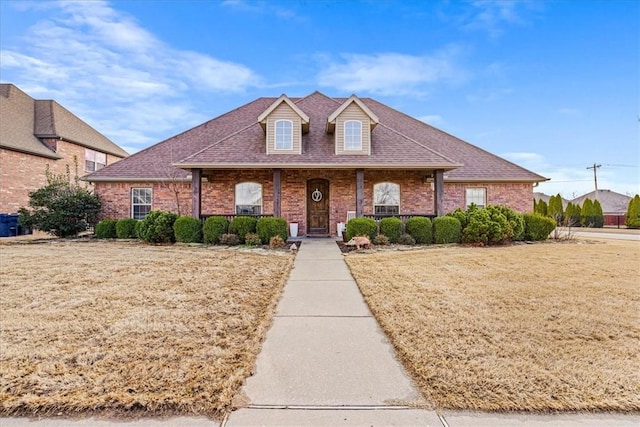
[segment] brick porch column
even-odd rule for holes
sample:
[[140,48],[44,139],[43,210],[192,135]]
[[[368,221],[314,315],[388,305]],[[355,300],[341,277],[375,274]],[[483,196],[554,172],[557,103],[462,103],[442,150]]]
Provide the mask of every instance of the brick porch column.
[[281,217],[281,169],[273,169],[273,213],[275,217]]
[[444,191],[443,178],[444,170],[434,170],[434,213],[438,216],[444,216]]
[[202,169],[191,169],[192,177],[192,182],[191,186],[192,192],[192,217],[199,219],[201,214],[201,189]]
[[356,170],[356,217],[363,217],[364,193],[364,170],[358,169],[360,170]]

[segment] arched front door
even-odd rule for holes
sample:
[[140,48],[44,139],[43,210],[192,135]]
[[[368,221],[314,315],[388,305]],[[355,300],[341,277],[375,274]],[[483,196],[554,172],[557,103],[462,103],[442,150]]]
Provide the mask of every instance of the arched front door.
[[329,235],[329,181],[325,179],[312,179],[307,181],[307,235]]

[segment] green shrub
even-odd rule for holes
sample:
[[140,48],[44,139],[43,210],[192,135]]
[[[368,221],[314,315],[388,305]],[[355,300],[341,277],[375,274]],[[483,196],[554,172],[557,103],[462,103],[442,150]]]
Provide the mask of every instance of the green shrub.
[[546,240],[551,232],[555,229],[556,223],[554,219],[549,217],[533,213],[535,214],[524,214],[525,227],[524,238],[526,240],[537,241]]
[[[457,209],[445,215],[456,218],[459,222],[462,230],[467,225],[468,221],[468,216],[467,211],[462,210],[461,208],[457,208]],[[478,210],[477,209],[473,203],[470,207],[470,209],[474,210]]]
[[418,244],[431,244],[433,239],[432,234],[432,223],[430,219],[426,217],[413,217],[408,219],[406,223],[406,232],[413,237]]
[[186,216],[178,217],[173,225],[176,241],[183,243],[202,243],[202,223],[200,219]]
[[544,216],[547,216],[548,212],[548,207],[547,202],[541,199],[535,206],[534,209],[534,213],[537,213]]
[[382,246],[389,245],[390,243],[390,241],[388,237],[383,234],[378,234],[373,240],[373,244],[376,245]]
[[569,227],[577,227],[581,226],[581,207],[577,204],[573,204],[569,202],[565,210],[564,220],[564,224]]
[[142,224],[138,230],[140,238],[146,242],[151,243],[171,243],[175,242],[175,236],[173,226],[178,217],[177,215],[171,212],[159,211],[151,211],[141,222]]
[[635,229],[640,228],[640,195],[635,195],[629,202],[627,209],[626,215],[625,224],[628,228],[632,228]]
[[272,217],[263,217],[256,222],[256,232],[264,244],[268,244],[271,238],[277,235],[281,237],[285,242],[288,237],[288,223],[284,218]]
[[593,203],[593,227],[598,228],[602,228],[604,225],[604,216],[603,212],[602,207],[599,201],[596,199]]
[[414,245],[416,244],[416,240],[410,235],[406,233],[405,233],[403,234],[402,234],[398,237],[397,242],[398,244],[407,245]]
[[372,240],[374,239],[377,233],[378,228],[376,223],[373,219],[369,218],[360,217],[358,218],[354,218],[348,221],[346,227],[346,235],[348,241],[355,236],[365,236]]
[[522,240],[524,237],[524,219],[522,214],[516,212],[505,206],[494,206],[507,218],[508,227],[505,236],[507,240],[516,241]]
[[454,243],[460,243],[461,239],[461,223],[455,216],[443,216],[434,218],[433,225],[434,242],[437,244]]
[[204,243],[209,244],[216,244],[220,243],[220,236],[228,232],[229,228],[229,221],[225,217],[221,216],[213,216],[206,219],[203,225],[203,233]]
[[144,227],[143,221],[138,219],[135,225],[135,232],[136,236],[138,239],[142,239],[142,231]]
[[241,243],[244,243],[244,238],[247,234],[256,232],[256,227],[257,221],[254,217],[246,216],[237,216],[233,218],[230,227],[230,232],[239,236]]
[[117,237],[116,228],[117,220],[105,219],[107,220],[102,220],[96,224],[94,233],[97,238],[104,239],[112,239]]
[[582,226],[587,227],[595,227],[597,219],[596,220],[597,212],[594,204],[595,203],[588,198],[584,200],[581,211],[581,222]]
[[237,234],[229,233],[225,233],[220,236],[219,240],[221,245],[235,246],[240,244],[240,239],[238,235]]
[[126,218],[117,221],[116,226],[116,234],[117,238],[122,239],[134,239],[138,237],[136,233],[136,226],[139,222],[138,220],[131,218]]
[[564,218],[564,212],[562,198],[560,194],[550,197],[548,205],[548,215],[555,220],[557,225],[563,224]]
[[258,234],[254,233],[248,233],[245,237],[245,244],[251,246],[259,246],[262,244],[262,240]]
[[483,245],[505,243],[503,242],[522,238],[524,230],[524,225],[523,220],[519,215],[508,208],[503,206],[498,206],[490,205],[482,209],[477,209],[470,213],[467,226],[462,229],[462,241],[466,243],[480,244]]
[[284,239],[281,236],[277,235],[272,237],[269,241],[269,245],[271,249],[275,249],[282,248],[284,247],[286,243]]
[[380,227],[380,233],[384,235],[388,238],[391,243],[397,243],[398,239],[403,232],[403,225],[402,221],[398,218],[394,217],[387,217],[381,219],[379,227]]

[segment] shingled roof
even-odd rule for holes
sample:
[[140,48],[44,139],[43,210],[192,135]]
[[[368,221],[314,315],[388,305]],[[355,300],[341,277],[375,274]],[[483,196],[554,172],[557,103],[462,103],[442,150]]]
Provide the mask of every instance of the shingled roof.
[[133,181],[175,179],[189,179],[190,173],[183,169],[302,168],[422,169],[426,170],[443,169],[447,180],[537,182],[547,180],[540,176],[369,98],[361,98],[362,103],[380,120],[371,133],[371,155],[336,155],[334,136],[326,132],[327,120],[348,98],[330,98],[318,91],[302,98],[291,98],[295,105],[309,117],[309,132],[302,136],[302,154],[267,154],[264,131],[257,119],[277,98],[261,98],[148,148],[125,159],[91,174],[84,178],[90,181]]
[[55,101],[51,100],[36,100],[12,84],[0,84],[0,147],[44,157],[55,159],[62,158],[39,139],[42,138],[58,138],[92,149],[120,157],[127,157],[128,153]]

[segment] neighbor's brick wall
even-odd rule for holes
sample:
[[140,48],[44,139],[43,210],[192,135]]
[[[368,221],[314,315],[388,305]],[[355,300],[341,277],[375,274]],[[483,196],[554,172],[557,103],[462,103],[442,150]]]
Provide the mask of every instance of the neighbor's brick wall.
[[[346,222],[346,211],[356,211],[356,184],[355,171],[323,170],[281,170],[281,215],[289,222],[299,222],[299,235],[306,234],[306,184],[309,179],[320,178],[329,180],[330,216],[330,232],[335,235],[337,230],[337,222]],[[214,171],[209,181],[202,182],[202,214],[233,214],[235,205],[235,185],[242,182],[257,182],[263,185],[263,214],[273,214],[273,174],[271,170],[254,170],[250,171]],[[400,185],[401,203],[400,209],[402,214],[434,214],[433,204],[434,194],[430,183],[423,183],[422,173],[409,171],[365,171],[364,214],[373,214],[373,185],[382,182],[393,182]],[[153,200],[152,209],[178,212],[174,193],[167,188],[167,184],[150,183],[95,183],[95,192],[100,195],[103,205],[103,217],[116,219],[130,217],[130,188],[153,188]],[[506,205],[520,212],[532,212],[533,190],[531,184],[491,184],[487,185],[446,183],[444,196],[445,212],[449,212],[465,205],[465,188],[470,187],[486,187],[488,203]],[[180,189],[180,214],[191,215],[191,183],[173,184]]]
[[[57,146],[57,153],[64,158],[57,160],[51,159],[0,148],[0,212],[17,212],[19,208],[28,206],[30,192],[46,185],[45,165],[49,165],[50,171],[55,174],[65,173],[68,164],[72,178],[75,174],[74,155],[78,162],[78,176],[85,176],[85,148],[81,146],[64,141],[49,141],[50,145]],[[107,155],[107,164],[111,164],[121,159],[117,156]]]

